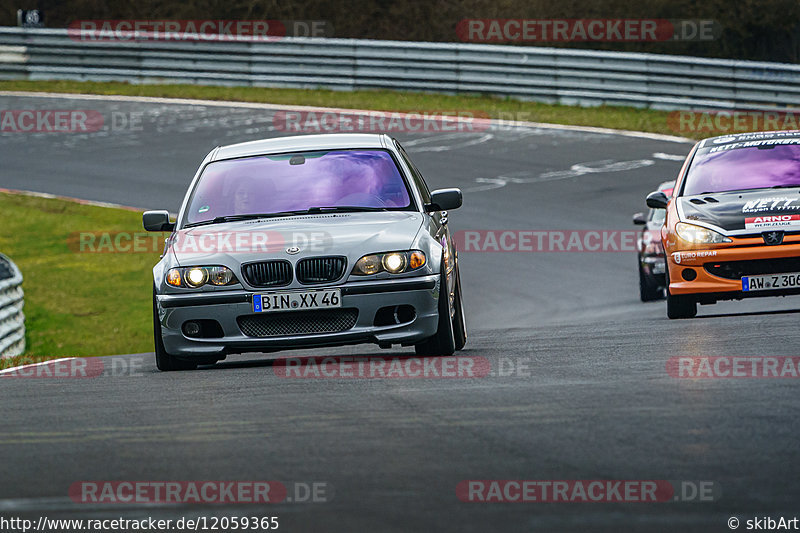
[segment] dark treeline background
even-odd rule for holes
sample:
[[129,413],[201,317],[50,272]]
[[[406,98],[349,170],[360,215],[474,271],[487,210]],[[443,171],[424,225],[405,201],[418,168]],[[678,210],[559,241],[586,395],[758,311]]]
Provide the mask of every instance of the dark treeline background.
[[530,43],[526,45],[586,48],[800,63],[800,0],[481,0],[287,0],[121,0],[105,2],[98,0],[0,0],[0,26],[16,26],[16,9],[42,9],[45,15],[47,27],[59,28],[79,19],[164,19],[325,20],[331,22],[335,37],[378,39],[459,42],[455,27],[461,19],[486,18],[526,18],[531,19],[576,18],[714,19],[722,31],[715,40],[706,42],[573,43]]

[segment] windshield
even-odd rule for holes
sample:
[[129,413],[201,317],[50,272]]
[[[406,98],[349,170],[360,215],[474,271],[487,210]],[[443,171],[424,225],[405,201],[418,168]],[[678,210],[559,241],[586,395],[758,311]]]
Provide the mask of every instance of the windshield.
[[405,182],[392,156],[385,150],[340,150],[332,151],[303,152],[253,157],[215,162],[206,166],[192,195],[185,221],[189,224],[213,220],[218,217],[233,217],[251,214],[269,214],[323,207],[336,208],[368,208],[397,210],[411,207],[410,196]]
[[706,193],[713,193],[740,190],[800,185],[800,146],[794,145],[771,145],[727,149],[719,149],[724,147],[712,147],[701,149],[695,157],[687,175],[683,195],[688,196]]
[[651,209],[650,214],[649,221],[656,223],[663,223],[666,218],[666,209]]

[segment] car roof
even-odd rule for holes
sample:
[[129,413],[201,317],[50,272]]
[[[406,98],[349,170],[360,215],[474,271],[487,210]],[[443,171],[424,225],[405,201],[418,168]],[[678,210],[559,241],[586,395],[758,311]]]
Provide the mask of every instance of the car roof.
[[215,161],[250,156],[313,150],[349,149],[360,148],[386,148],[388,144],[388,136],[379,134],[368,134],[347,133],[339,134],[301,135],[258,140],[218,147],[210,160]]

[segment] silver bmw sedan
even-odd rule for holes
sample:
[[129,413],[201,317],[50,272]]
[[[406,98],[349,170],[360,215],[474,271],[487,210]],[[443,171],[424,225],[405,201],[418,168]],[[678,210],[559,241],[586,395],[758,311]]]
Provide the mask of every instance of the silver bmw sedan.
[[172,222],[167,211],[148,211],[142,216],[145,230],[169,233],[163,257],[153,269],[153,310],[156,363],[159,370],[184,370],[215,363],[230,354],[375,342],[382,348],[414,345],[417,355],[450,355],[464,347],[467,338],[457,254],[447,226],[447,211],[461,207],[462,197],[460,189],[429,190],[422,176],[398,142],[387,135],[335,134],[276,138],[215,148],[206,156],[187,191],[176,220]]

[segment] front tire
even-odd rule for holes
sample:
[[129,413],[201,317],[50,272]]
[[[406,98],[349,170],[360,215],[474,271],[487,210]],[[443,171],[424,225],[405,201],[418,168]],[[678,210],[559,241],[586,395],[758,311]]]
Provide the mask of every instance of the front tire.
[[445,267],[442,263],[441,272],[440,287],[438,303],[438,312],[439,318],[437,332],[434,336],[415,345],[415,351],[418,356],[451,356],[456,350],[456,340],[454,331],[453,308],[450,302],[449,292],[447,288],[447,280]]
[[454,316],[454,324],[453,328],[454,332],[455,350],[459,351],[463,349],[467,341],[467,332],[462,300],[460,276],[460,271],[456,268],[456,286],[454,304],[455,315]]
[[669,319],[687,319],[695,317],[697,314],[697,303],[691,296],[679,295],[674,295],[670,294],[669,287],[670,282],[669,277],[669,270],[667,269],[666,279],[667,285],[666,291],[667,293],[667,315]]
[[198,367],[196,363],[178,358],[169,354],[164,347],[160,322],[158,318],[158,312],[155,289],[154,287],[153,292],[153,310],[155,359],[157,368],[161,371],[195,370]]

